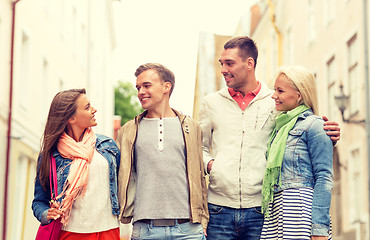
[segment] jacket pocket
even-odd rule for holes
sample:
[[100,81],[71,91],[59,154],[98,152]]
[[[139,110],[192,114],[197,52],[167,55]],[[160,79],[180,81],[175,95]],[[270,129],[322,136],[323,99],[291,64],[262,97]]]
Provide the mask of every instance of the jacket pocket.
[[293,145],[297,144],[298,141],[302,136],[304,132],[304,129],[294,129],[290,131],[288,135],[286,145]]

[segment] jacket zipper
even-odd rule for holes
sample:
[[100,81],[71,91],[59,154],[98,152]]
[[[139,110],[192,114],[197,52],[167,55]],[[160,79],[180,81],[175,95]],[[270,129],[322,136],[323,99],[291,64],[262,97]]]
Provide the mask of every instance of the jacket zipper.
[[241,149],[240,153],[239,170],[239,194],[240,208],[242,208],[242,191],[241,187],[242,189],[241,182],[241,172],[242,158],[244,135],[245,134],[244,119],[245,118],[244,116],[245,112],[243,110],[242,112],[242,124],[243,122],[242,136],[240,149]]

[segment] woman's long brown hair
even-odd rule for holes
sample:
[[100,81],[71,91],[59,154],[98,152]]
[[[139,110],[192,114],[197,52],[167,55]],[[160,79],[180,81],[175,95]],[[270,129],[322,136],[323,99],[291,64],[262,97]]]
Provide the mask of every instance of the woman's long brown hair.
[[48,188],[49,180],[51,155],[56,148],[60,136],[66,129],[68,121],[76,112],[77,107],[76,102],[79,97],[83,94],[87,94],[85,89],[71,89],[57,93],[52,101],[49,112],[43,135],[42,135],[40,155],[39,161],[41,161],[40,165],[37,169],[37,175],[39,178],[40,182],[44,189]]

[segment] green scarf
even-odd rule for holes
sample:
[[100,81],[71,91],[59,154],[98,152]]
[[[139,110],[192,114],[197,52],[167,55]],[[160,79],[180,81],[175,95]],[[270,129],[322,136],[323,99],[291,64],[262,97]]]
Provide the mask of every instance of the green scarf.
[[265,215],[265,217],[269,217],[269,203],[273,201],[274,186],[279,183],[280,186],[279,176],[281,171],[281,167],[286,145],[286,143],[289,131],[293,128],[300,114],[310,108],[305,105],[301,105],[291,110],[286,112],[282,112],[277,115],[275,121],[276,121],[276,125],[270,138],[267,151],[267,159],[266,170],[263,182],[262,189],[262,211]]

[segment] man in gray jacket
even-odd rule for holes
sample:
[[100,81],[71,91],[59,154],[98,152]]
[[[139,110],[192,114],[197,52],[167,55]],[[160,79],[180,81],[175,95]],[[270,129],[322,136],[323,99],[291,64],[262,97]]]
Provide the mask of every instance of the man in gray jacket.
[[[256,80],[255,73],[258,51],[254,41],[247,37],[234,37],[225,44],[219,60],[222,67],[221,71],[225,79],[227,87],[215,93],[210,94],[203,99],[200,110],[200,124],[203,135],[203,158],[206,169],[209,174],[208,205],[210,219],[207,230],[208,239],[212,240],[219,239],[234,239],[259,240],[264,218],[261,212],[261,193],[266,161],[266,154],[268,139],[274,127],[275,119],[274,101],[271,97],[273,91],[268,88],[265,83]],[[340,130],[337,123],[327,122],[328,135],[333,135],[332,140],[339,140]]]

